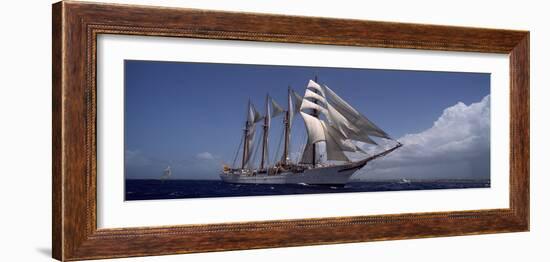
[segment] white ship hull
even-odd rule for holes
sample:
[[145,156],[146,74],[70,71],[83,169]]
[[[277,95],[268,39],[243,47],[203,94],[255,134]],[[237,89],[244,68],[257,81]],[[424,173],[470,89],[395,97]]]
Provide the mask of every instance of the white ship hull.
[[285,172],[269,175],[265,173],[254,174],[226,173],[219,174],[221,178],[224,182],[233,183],[262,184],[297,184],[320,185],[345,185],[353,174],[365,164],[353,163],[343,165],[322,167],[307,169],[302,172],[297,173],[291,172]]
[[255,173],[248,170],[228,170],[220,174],[220,178],[225,182],[232,183],[263,184],[298,184],[321,185],[345,185],[353,174],[363,167],[369,162],[375,159],[387,155],[403,145],[399,142],[396,146],[383,152],[360,161],[339,165],[335,165],[323,167],[309,168],[299,172],[282,172],[274,174],[260,173]]

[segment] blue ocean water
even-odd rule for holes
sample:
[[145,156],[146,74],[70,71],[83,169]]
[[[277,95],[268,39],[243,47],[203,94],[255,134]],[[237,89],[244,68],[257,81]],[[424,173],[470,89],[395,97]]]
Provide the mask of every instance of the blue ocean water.
[[369,182],[350,182],[344,186],[300,185],[285,184],[281,185],[249,184],[231,184],[220,181],[212,180],[165,180],[143,179],[127,179],[125,182],[125,200],[132,200],[178,199],[193,198],[227,197],[244,196],[256,196],[279,195],[331,193],[358,192],[394,191],[411,190],[451,189],[468,188],[490,188],[490,181],[457,180],[451,181],[415,181],[409,182],[391,181]]

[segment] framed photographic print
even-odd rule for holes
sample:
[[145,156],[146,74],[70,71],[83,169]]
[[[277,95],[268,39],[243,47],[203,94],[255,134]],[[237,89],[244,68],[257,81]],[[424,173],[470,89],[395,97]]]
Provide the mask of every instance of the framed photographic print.
[[60,260],[77,260],[398,239],[524,231],[529,230],[529,32],[523,31],[257,14],[63,1],[53,4],[53,257]]

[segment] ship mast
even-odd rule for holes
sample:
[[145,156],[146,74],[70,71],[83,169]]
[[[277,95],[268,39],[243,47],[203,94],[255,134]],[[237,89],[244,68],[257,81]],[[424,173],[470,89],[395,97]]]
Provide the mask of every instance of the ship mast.
[[269,103],[269,95],[266,96],[265,105],[265,112],[263,130],[263,136],[262,153],[260,165],[260,170],[263,170],[268,157],[268,136],[270,120]]
[[243,152],[242,163],[241,168],[244,169],[246,164],[247,157],[249,152],[248,151],[249,142],[247,138],[248,137],[249,127],[250,124],[248,119],[249,117],[248,116],[250,109],[251,103],[249,98],[247,109],[247,120],[245,124],[244,132],[243,137],[244,142],[243,145]]
[[287,109],[285,114],[284,123],[284,133],[285,131],[284,140],[284,145],[282,163],[286,165],[289,159],[289,153],[290,133],[290,111],[292,106],[291,101],[291,89],[289,85],[288,90],[288,96],[287,103],[288,101]]
[[[312,146],[312,164],[314,168],[316,164],[316,144],[318,143],[313,143]],[[319,114],[318,110],[314,109],[312,111],[312,116],[318,119],[319,118]],[[318,83],[318,79],[316,74],[314,79],[315,83]],[[316,103],[318,102],[314,101],[315,104],[318,104]]]
[[247,121],[246,120],[243,137],[244,137],[243,150],[242,164],[241,167],[243,170],[245,167],[246,162],[248,151],[247,153],[248,143],[248,138],[247,140],[249,122]]

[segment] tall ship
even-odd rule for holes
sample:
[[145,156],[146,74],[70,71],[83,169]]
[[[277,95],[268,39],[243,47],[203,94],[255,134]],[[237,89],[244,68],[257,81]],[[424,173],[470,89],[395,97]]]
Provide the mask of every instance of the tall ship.
[[[392,138],[384,131],[351,106],[326,85],[322,84],[315,78],[307,83],[305,94],[301,96],[289,87],[288,90],[286,110],[267,94],[263,116],[249,100],[246,112],[246,120],[244,125],[242,138],[232,166],[225,165],[220,175],[222,180],[229,183],[274,184],[343,185],[347,183],[353,174],[373,160],[385,156],[403,145]],[[283,137],[284,143],[281,157],[269,164],[269,135],[273,119],[282,116],[284,129]],[[291,132],[295,115],[300,115],[304,122],[307,135],[307,139],[301,147],[299,156],[291,158],[290,150],[291,144]],[[392,148],[380,150],[374,154],[369,154],[357,145],[360,142],[380,147],[371,137],[376,137],[390,141]],[[255,141],[257,124],[261,124],[261,138]],[[259,164],[255,161],[259,149],[260,159]],[[239,165],[237,160],[240,155]]]

